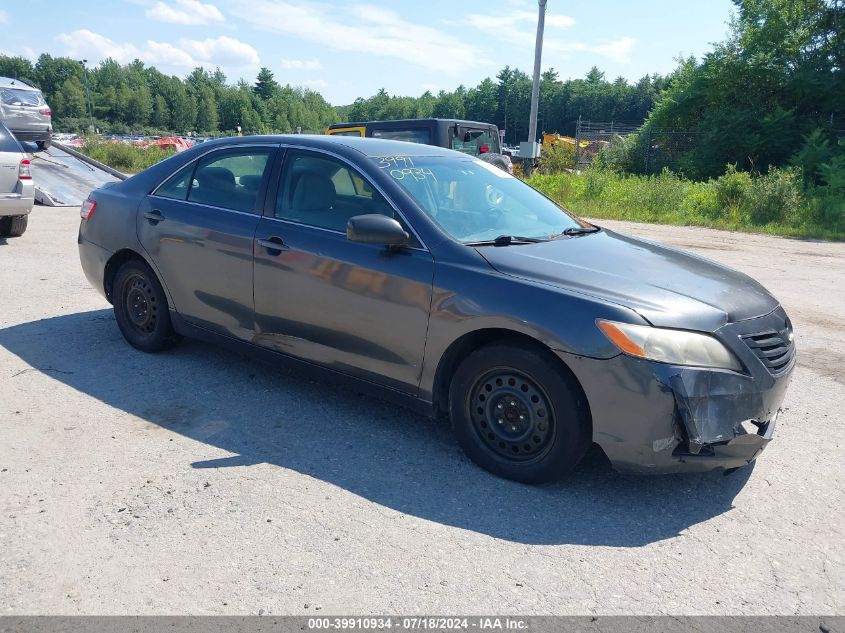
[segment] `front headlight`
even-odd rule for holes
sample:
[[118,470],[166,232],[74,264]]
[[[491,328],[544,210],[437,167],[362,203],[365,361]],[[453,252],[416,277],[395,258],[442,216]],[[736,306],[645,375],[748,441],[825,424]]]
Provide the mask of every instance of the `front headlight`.
[[721,343],[711,336],[693,332],[598,320],[597,325],[612,343],[624,353],[636,357],[671,364],[741,370],[741,365],[734,355]]

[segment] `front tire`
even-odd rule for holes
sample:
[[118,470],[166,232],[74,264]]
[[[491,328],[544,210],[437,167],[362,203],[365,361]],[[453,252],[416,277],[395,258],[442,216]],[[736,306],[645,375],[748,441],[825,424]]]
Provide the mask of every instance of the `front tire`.
[[21,215],[17,216],[9,216],[0,218],[0,236],[9,237],[17,237],[22,235],[26,230],[28,223],[28,215]]
[[459,443],[467,454],[476,464],[501,477],[532,484],[554,481],[577,465],[591,444],[589,415],[586,401],[575,379],[543,350],[511,344],[491,344],[478,349],[465,359],[454,374],[450,388],[449,408],[454,432]]
[[146,263],[132,259],[121,266],[115,276],[112,295],[115,315],[118,326],[127,342],[135,348],[145,352],[159,352],[170,348],[179,342],[180,338],[172,328],[167,300],[162,287],[153,271]]

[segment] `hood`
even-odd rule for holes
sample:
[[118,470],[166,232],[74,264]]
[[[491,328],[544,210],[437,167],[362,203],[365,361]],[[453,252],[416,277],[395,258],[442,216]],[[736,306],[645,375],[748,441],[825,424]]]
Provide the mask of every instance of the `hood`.
[[653,325],[712,332],[726,323],[744,320],[768,314],[778,306],[777,300],[760,284],[746,275],[701,257],[655,243],[603,230],[599,233],[532,244],[477,248],[478,252],[497,270],[504,274],[551,285],[604,299],[633,309]]

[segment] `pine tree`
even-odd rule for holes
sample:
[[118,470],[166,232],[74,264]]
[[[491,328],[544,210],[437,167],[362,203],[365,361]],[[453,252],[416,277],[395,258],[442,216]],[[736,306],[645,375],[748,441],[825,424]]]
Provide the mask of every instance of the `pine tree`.
[[253,89],[255,93],[265,101],[270,99],[279,88],[279,84],[274,79],[273,73],[267,67],[262,67],[257,77],[256,83]]

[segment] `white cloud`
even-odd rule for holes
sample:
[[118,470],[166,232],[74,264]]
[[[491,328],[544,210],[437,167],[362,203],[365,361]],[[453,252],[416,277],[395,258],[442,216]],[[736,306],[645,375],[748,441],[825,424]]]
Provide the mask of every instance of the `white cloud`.
[[[593,44],[577,41],[548,41],[544,43],[544,48],[551,53],[562,53],[566,55],[573,52],[583,52],[596,54],[618,63],[629,63],[631,60],[631,52],[636,43],[636,39],[626,36],[619,39]],[[543,59],[548,59],[545,55]]]
[[173,66],[190,67],[197,65],[191,55],[186,51],[166,42],[156,42],[148,39],[146,54],[143,60],[149,64],[160,64]]
[[198,0],[174,0],[174,5],[169,5],[162,1],[158,2],[146,11],[146,16],[154,20],[167,23],[186,25],[197,25],[224,22],[224,17],[218,8],[211,4],[204,4]]
[[[513,35],[513,30],[518,26],[523,25],[536,27],[538,15],[536,11],[516,10],[508,13],[498,14],[469,14],[463,21],[473,27],[483,31],[509,37]],[[575,24],[575,20],[569,16],[547,13],[545,17],[545,27],[568,28]],[[532,32],[531,37],[535,37]]]
[[179,43],[182,48],[192,54],[194,58],[202,62],[211,63],[222,66],[258,66],[260,62],[259,56],[255,48],[248,44],[227,36],[220,36],[216,38],[209,38],[202,41],[184,39],[180,39]]
[[0,10],[0,24],[5,24],[9,22],[9,18],[7,12],[1,9]]
[[325,80],[321,79],[311,79],[302,82],[302,85],[312,90],[318,90],[322,88],[327,88],[328,84]]
[[621,63],[629,63],[631,60],[631,52],[636,43],[636,39],[627,36],[620,39],[605,43],[592,46],[591,50],[600,55],[604,56],[613,61]]
[[295,59],[285,58],[280,61],[281,68],[293,70],[321,70],[323,67],[320,61],[316,58],[308,59]]
[[406,20],[394,11],[368,5],[343,5],[333,8],[322,4],[305,3],[300,0],[241,0],[238,15],[257,29],[293,35],[331,49],[399,59],[411,66],[454,75],[458,75],[473,67],[488,63],[480,50],[460,39],[442,31]]
[[137,58],[151,65],[159,64],[174,67],[190,68],[202,65],[210,65],[233,68],[253,68],[259,66],[260,62],[257,51],[250,45],[226,36],[205,39],[201,41],[182,38],[175,44],[150,40],[146,41],[144,49],[129,43],[118,43],[100,34],[84,29],[71,32],[59,34],[56,39],[65,46],[65,54],[71,57],[80,58],[86,57],[94,62],[107,58],[112,58],[121,63],[127,63]]
[[140,56],[140,50],[132,44],[120,44],[102,35],[86,29],[80,29],[69,33],[62,33],[56,36],[57,41],[65,45],[65,55],[75,58],[81,58],[85,57],[98,60],[111,58],[124,63],[131,61]]

